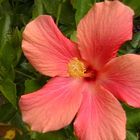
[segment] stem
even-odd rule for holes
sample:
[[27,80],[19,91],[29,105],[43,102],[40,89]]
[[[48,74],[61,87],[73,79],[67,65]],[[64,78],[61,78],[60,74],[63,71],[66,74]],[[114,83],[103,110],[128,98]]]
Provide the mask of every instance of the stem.
[[62,4],[66,1],[64,0],[62,0],[59,4],[57,12],[56,24],[57,26],[60,18],[62,8]]

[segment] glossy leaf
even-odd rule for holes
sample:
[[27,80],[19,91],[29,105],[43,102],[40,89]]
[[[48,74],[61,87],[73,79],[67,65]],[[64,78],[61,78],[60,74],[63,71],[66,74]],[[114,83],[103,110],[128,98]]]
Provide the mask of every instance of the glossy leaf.
[[1,82],[0,86],[0,90],[4,97],[16,108],[18,107],[16,105],[17,101],[16,90],[16,86],[11,80],[7,79],[6,79],[2,82]]
[[75,18],[76,20],[76,24],[78,24],[80,20],[88,11],[93,5],[93,2],[94,4],[95,0],[73,0],[72,3],[74,7],[76,10]]
[[1,15],[0,22],[0,28],[1,26],[0,31],[0,48],[2,48],[5,44],[7,40],[8,34],[10,30],[11,19],[9,15],[6,13],[2,16]]

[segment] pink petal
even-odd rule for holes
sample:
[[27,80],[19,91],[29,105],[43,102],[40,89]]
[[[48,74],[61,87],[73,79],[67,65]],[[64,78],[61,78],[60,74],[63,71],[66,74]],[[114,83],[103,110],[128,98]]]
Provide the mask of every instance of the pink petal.
[[76,47],[76,44],[73,43],[65,37],[63,35],[59,30],[55,24],[51,16],[43,15],[30,22],[26,27],[23,33],[23,38],[22,47],[25,55],[33,66],[40,72],[45,75],[54,76],[66,76],[68,75],[67,70],[67,65],[70,59],[74,57],[79,56],[79,53]]
[[127,55],[121,56],[113,59],[108,63],[106,64],[102,70],[100,76],[99,74],[99,79],[102,85],[112,93],[119,99],[123,101],[132,106],[136,107],[140,107],[140,57],[139,55],[129,54]]
[[40,132],[45,132],[55,130],[57,130],[66,126],[72,121],[81,103],[82,95],[80,91],[81,89],[81,83],[79,79],[63,78],[56,77],[58,78],[54,78],[47,83],[43,88],[31,94],[23,95],[20,100],[20,103],[19,103],[22,114],[23,120],[30,125],[32,130]]
[[126,118],[125,113],[122,108],[120,104],[109,92],[102,88],[98,87],[93,87],[93,85],[87,85],[85,89],[84,94],[83,101],[77,116],[74,124],[75,128],[75,132],[79,138],[79,140],[124,140],[125,138],[125,130]]
[[131,9],[120,2],[116,0],[114,1],[108,1],[102,2],[95,4],[91,10],[88,13],[81,21],[78,26],[78,42],[80,51],[83,59],[87,60],[90,64],[91,66],[97,70],[98,70],[107,62],[113,57],[115,56],[120,46],[126,41],[131,39],[132,37],[132,20],[133,12]]

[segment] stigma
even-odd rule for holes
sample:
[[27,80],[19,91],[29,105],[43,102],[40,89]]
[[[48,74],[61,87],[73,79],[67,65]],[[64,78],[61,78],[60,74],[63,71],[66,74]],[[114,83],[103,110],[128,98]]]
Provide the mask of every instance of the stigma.
[[77,58],[75,57],[71,59],[68,64],[68,72],[70,76],[75,77],[84,77],[86,72],[86,67],[84,63],[80,60]]

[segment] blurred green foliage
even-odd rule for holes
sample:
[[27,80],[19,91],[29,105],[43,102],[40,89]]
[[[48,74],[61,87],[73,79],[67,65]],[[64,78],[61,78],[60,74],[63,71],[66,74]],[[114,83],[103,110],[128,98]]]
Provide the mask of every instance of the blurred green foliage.
[[132,8],[135,12],[135,17],[136,17],[140,16],[140,4],[139,0],[123,0],[124,3]]
[[[44,14],[48,14],[52,16],[63,33],[68,37],[75,41],[76,41],[75,34],[76,36],[76,27],[82,17],[85,15],[95,2],[99,2],[101,0],[33,0],[0,0],[0,139],[5,139],[6,132],[9,130],[14,130],[16,133],[15,140],[77,140],[73,133],[73,128],[71,125],[59,131],[42,134],[30,131],[29,127],[23,123],[18,106],[18,100],[23,93],[32,92],[40,88],[50,78],[42,75],[35,71],[34,69],[28,62],[24,56],[21,49],[22,33],[26,24],[31,20],[40,15]],[[119,51],[119,55],[130,53],[140,53],[140,4],[139,0],[123,0],[124,4],[125,3],[134,9],[136,14],[134,18],[134,33],[133,40],[128,42],[123,45],[121,50]],[[128,120],[127,123],[127,140],[138,140],[140,133],[140,109],[136,109],[123,105],[127,115]]]

